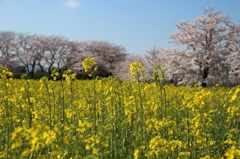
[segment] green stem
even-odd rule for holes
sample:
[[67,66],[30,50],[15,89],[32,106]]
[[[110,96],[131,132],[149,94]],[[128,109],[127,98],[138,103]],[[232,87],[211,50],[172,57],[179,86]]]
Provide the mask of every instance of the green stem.
[[65,119],[65,105],[64,107],[65,102],[64,89],[63,80],[61,80],[61,91],[62,95],[61,93],[62,99],[62,123],[64,123]]
[[26,78],[25,81],[27,85],[26,94],[27,94],[28,104],[28,109],[29,123],[29,128],[33,127],[32,126],[32,121],[33,117],[32,114],[33,108],[32,104],[30,100],[30,97],[31,95],[29,82],[28,82]]
[[52,116],[51,110],[51,106],[50,95],[48,84],[47,85],[46,81],[44,81],[45,86],[47,90],[47,104],[49,108],[49,126],[51,127],[52,120],[51,116]]

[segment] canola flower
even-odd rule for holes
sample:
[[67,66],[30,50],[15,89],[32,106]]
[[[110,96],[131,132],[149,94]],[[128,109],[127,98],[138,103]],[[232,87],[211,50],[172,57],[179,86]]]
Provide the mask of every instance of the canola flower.
[[8,68],[6,68],[0,65],[0,79],[6,79],[13,76],[13,73],[8,71]]
[[[139,62],[133,62],[135,63],[131,63],[130,66],[130,74],[132,78],[133,81],[135,81],[139,82],[141,77],[143,77],[143,75],[145,71],[142,67],[143,67],[143,64]],[[144,78],[143,78],[144,80],[146,79]]]
[[156,81],[160,81],[164,79],[165,78],[164,74],[165,70],[163,69],[164,65],[165,64],[159,64],[155,66],[155,70],[152,75],[152,79],[155,79]]
[[94,60],[93,62],[94,58],[88,57],[87,58],[86,57],[82,63],[83,68],[84,67],[85,72],[89,72],[89,76],[92,76],[95,70],[96,71],[98,68],[97,64]]
[[[1,136],[0,141],[0,158],[21,158],[19,159],[32,158],[76,159],[81,158],[123,158],[142,159],[146,158],[150,159],[167,158],[186,159],[223,158],[232,159],[240,157],[240,112],[239,105],[240,101],[239,86],[234,88],[214,87],[201,89],[197,86],[190,88],[182,86],[167,85],[161,84],[162,80],[160,79],[155,83],[125,81],[121,81],[117,78],[107,78],[81,81],[75,79],[75,74],[70,70],[66,70],[63,80],[51,80],[43,77],[40,81],[27,79],[19,80],[9,79],[10,72],[3,68],[0,84],[2,89],[0,91],[0,132]],[[141,64],[133,64],[132,70],[133,75],[140,74],[143,76]],[[158,68],[158,77],[164,78],[161,69]],[[58,78],[60,74],[55,71],[52,76]]]

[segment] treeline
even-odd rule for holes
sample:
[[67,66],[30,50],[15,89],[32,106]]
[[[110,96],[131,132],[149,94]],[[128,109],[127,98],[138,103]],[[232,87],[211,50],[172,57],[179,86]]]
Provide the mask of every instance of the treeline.
[[165,70],[163,79],[165,83],[186,84],[190,85],[199,84],[204,87],[211,86],[220,83],[224,85],[233,86],[240,84],[240,25],[232,22],[227,14],[223,14],[219,11],[214,12],[214,6],[203,9],[204,16],[196,18],[194,22],[188,21],[181,21],[174,24],[178,30],[169,36],[171,40],[170,42],[176,45],[184,45],[185,47],[182,51],[175,47],[166,49],[154,47],[146,52],[144,56],[131,55],[127,54],[126,49],[122,46],[104,41],[85,41],[79,42],[71,41],[64,37],[60,36],[55,36],[33,35],[26,33],[17,33],[9,31],[0,31],[0,64],[8,68],[13,72],[24,72],[25,68],[31,78],[34,78],[34,72],[36,67],[38,67],[38,74],[46,72],[50,75],[52,68],[57,68],[62,72],[65,70],[70,69],[77,73],[80,78],[88,78],[87,74],[85,74],[81,64],[86,57],[92,57],[97,62],[99,67],[95,75],[104,77],[121,75],[123,79],[129,79],[129,64],[133,62],[141,62],[145,70],[144,77],[150,82],[155,69],[155,66],[159,64],[166,64],[163,68]]
[[39,75],[45,73],[51,74],[51,70],[54,68],[58,68],[62,72],[65,70],[70,69],[85,77],[81,63],[85,57],[94,57],[98,64],[99,68],[96,74],[103,77],[110,76],[115,74],[116,67],[120,62],[124,61],[127,55],[125,48],[121,46],[110,43],[106,41],[85,41],[81,42],[71,41],[69,39],[62,36],[54,36],[34,35],[27,33],[18,33],[10,31],[0,31],[0,65],[7,67],[11,71],[15,73],[28,73],[32,79],[37,73],[39,77]]

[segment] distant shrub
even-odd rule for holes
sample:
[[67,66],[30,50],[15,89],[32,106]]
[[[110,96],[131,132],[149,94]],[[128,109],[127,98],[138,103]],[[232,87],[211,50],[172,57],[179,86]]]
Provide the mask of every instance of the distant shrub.
[[11,78],[19,79],[20,79],[20,78],[22,74],[23,73],[13,73],[13,77]]
[[39,79],[45,76],[49,78],[51,76],[46,72],[35,72],[34,75],[33,79]]

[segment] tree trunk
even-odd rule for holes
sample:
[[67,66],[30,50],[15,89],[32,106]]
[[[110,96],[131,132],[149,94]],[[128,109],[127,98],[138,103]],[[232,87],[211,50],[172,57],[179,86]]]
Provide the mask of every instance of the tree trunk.
[[45,72],[44,68],[40,63],[36,65],[40,66],[39,67],[41,72]]
[[33,78],[34,76],[34,71],[35,65],[32,65],[32,69],[30,73],[30,78]]
[[203,74],[203,81],[201,85],[203,87],[207,87],[206,79],[207,79],[209,72],[209,67],[204,67]]

